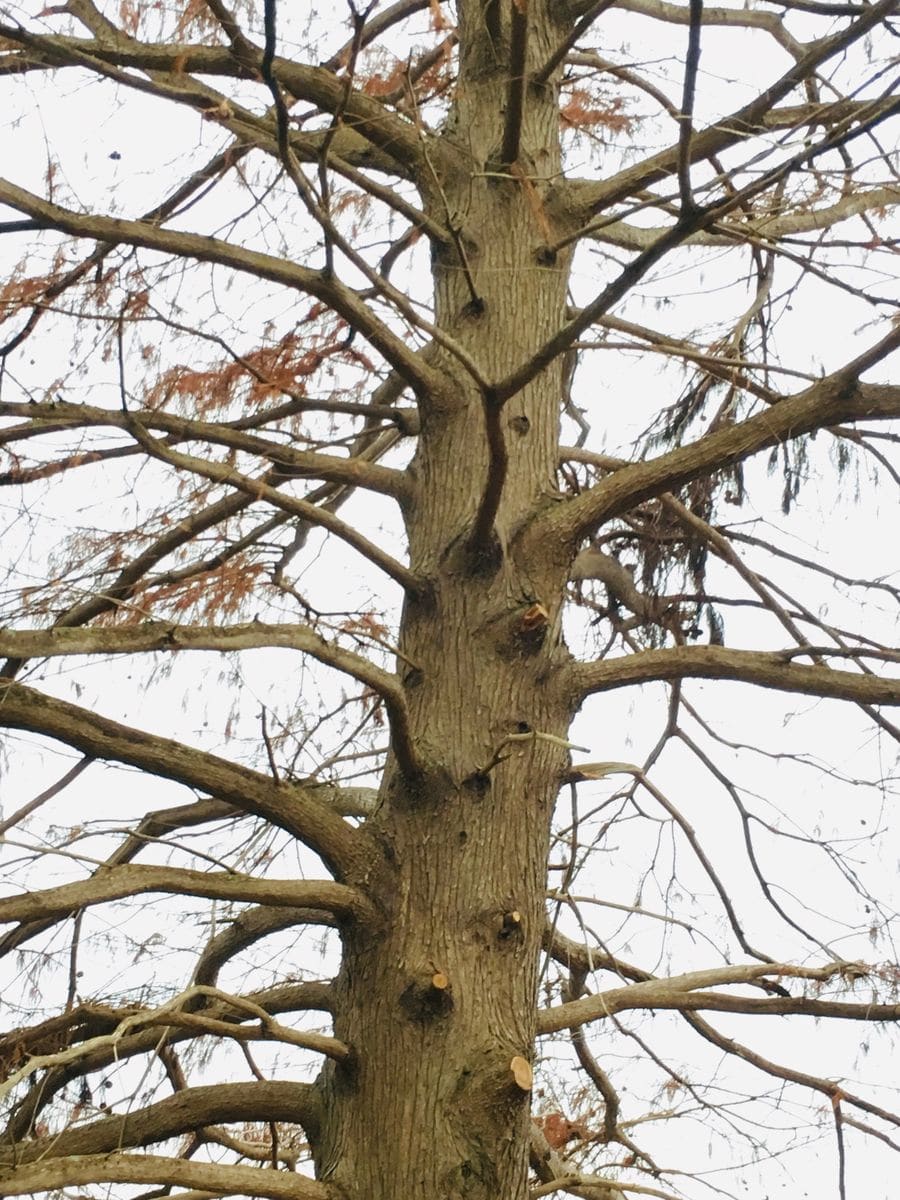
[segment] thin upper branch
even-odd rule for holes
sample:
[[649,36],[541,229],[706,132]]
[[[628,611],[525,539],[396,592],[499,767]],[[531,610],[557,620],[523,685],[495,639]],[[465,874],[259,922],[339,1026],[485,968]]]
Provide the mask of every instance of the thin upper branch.
[[327,304],[365,337],[418,394],[428,394],[441,388],[442,380],[407,343],[377,317],[359,295],[336,278],[278,257],[204,235],[160,228],[140,220],[131,220],[94,214],[80,214],[52,203],[6,180],[0,180],[0,202],[44,221],[54,228],[77,237],[127,244],[215,264],[270,280],[313,296]]
[[30,687],[5,679],[0,680],[0,727],[23,729],[64,742],[91,757],[123,763],[208,793],[235,805],[239,810],[261,816],[291,833],[316,851],[340,879],[361,870],[367,856],[368,838],[337,815],[331,807],[306,789],[278,784],[269,777],[204,751],[109,720],[85,708],[45,695]]
[[573,27],[569,34],[548,59],[534,75],[532,80],[536,84],[543,84],[547,83],[559,65],[563,62],[571,48],[575,46],[580,38],[601,15],[618,0],[594,0]]
[[[13,73],[43,67],[83,66],[93,60],[98,64],[169,76],[183,88],[192,75],[243,79],[262,66],[262,52],[257,50],[254,68],[239,65],[228,47],[167,43],[147,44],[128,37],[109,42],[104,40],[29,34],[20,27],[0,22],[0,35],[23,46],[22,52],[11,52],[0,57],[0,73]],[[331,114],[341,112],[344,124],[397,164],[403,174],[414,178],[424,170],[422,135],[413,123],[387,108],[378,99],[346,87],[346,82],[330,69],[308,66],[275,56],[271,68],[279,83],[296,99],[313,103]]]
[[700,36],[703,13],[703,0],[690,0],[689,11],[689,35],[685,61],[685,68],[680,119],[678,175],[682,213],[695,208],[690,174],[694,103],[701,48]]
[[[829,36],[808,44],[804,52],[782,76],[747,104],[703,130],[694,133],[691,139],[689,162],[693,163],[717,154],[766,129],[768,115],[777,103],[791,93],[799,84],[813,76],[823,63],[862,37],[896,9],[896,0],[881,0],[866,9],[847,27]],[[680,140],[670,147],[603,180],[579,185],[562,184],[561,190],[572,202],[576,195],[578,206],[584,213],[597,212],[677,172],[681,147]],[[775,15],[735,10],[719,10],[739,24],[759,18],[768,19]],[[657,7],[674,9],[686,24],[689,20],[689,8],[658,3]],[[705,10],[704,24],[709,23],[712,10]]]

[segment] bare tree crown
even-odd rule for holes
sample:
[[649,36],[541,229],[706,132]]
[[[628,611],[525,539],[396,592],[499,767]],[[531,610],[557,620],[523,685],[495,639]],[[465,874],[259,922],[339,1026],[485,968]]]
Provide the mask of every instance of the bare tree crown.
[[898,650],[888,642],[898,600],[889,521],[896,508],[897,316],[897,0],[789,0],[717,7],[695,0],[412,0],[318,9],[265,0],[147,5],[73,0],[38,11],[0,7],[0,72],[9,147],[0,176],[0,497],[3,501],[0,720],[4,732],[0,1196],[40,1194],[350,1200],[516,1200],[768,1194],[776,1170],[791,1170],[805,1193],[885,1200],[900,1116],[886,1062],[899,1013],[890,840]]

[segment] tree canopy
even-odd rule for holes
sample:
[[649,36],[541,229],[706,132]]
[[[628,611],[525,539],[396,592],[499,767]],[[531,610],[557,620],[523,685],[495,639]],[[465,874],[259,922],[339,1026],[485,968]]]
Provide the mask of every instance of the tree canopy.
[[0,728],[4,731],[0,1195],[243,1196],[312,1200],[498,1200],[769,1195],[789,1177],[797,1194],[885,1197],[900,1115],[888,1062],[898,1020],[895,859],[896,558],[898,285],[897,0],[753,0],[747,7],[657,0],[405,0],[330,8],[251,0],[148,5],[73,0],[38,11],[0,7],[0,73],[9,148],[0,172],[0,477],[2,513]]

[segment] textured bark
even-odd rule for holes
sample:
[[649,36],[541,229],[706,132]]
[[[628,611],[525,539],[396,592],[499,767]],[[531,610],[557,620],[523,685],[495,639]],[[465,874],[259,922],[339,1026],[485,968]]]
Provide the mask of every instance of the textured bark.
[[[430,596],[408,600],[400,629],[410,727],[422,770],[416,778],[389,767],[374,828],[385,856],[371,893],[386,915],[382,938],[347,938],[345,964],[336,988],[335,1035],[358,1050],[357,1072],[328,1068],[322,1138],[316,1149],[319,1175],[368,1200],[395,1200],[396,1196],[520,1200],[526,1195],[531,1096],[513,1071],[513,1059],[533,1057],[537,971],[544,917],[542,900],[552,808],[569,757],[561,746],[572,712],[563,679],[568,657],[560,641],[560,608],[568,563],[527,552],[516,537],[527,514],[551,501],[558,446],[559,363],[502,407],[484,402],[463,368],[445,353],[441,364],[451,385],[425,409],[413,475],[416,491],[408,513],[411,569],[433,581]],[[541,267],[543,183],[525,184],[501,164],[508,81],[478,4],[463,4],[459,14],[464,58],[450,134],[471,156],[468,170],[444,176],[436,203],[459,213],[473,291],[456,258],[435,262],[437,323],[467,351],[485,378],[503,378],[565,320],[566,282],[563,266]],[[560,166],[555,88],[530,89],[520,133],[520,161],[530,175],[548,180]],[[545,61],[556,45],[545,4],[532,7],[528,51],[531,69]],[[495,520],[479,530],[479,513],[497,504],[489,490],[509,459]]]

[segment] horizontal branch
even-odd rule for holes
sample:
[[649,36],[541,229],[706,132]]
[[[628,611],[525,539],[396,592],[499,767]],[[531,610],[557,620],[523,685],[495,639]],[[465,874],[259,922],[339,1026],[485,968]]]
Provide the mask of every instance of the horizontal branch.
[[[213,822],[234,820],[248,815],[225,801],[205,798],[192,803],[147,813],[104,861],[103,866],[110,867],[124,864],[132,860],[150,844],[167,837],[177,830]],[[24,923],[0,936],[0,957],[4,956],[64,918],[50,918],[42,920]],[[94,761],[85,757],[84,762]]]
[[[86,1073],[81,1064],[84,1058],[108,1047],[117,1060],[119,1044],[130,1031],[156,1028],[166,1041],[173,1030],[184,1030],[190,1038],[222,1038],[242,1043],[254,1041],[274,1041],[326,1056],[340,1063],[349,1063],[353,1056],[351,1048],[341,1040],[312,1031],[296,1030],[280,1023],[262,1007],[244,997],[232,996],[204,985],[193,985],[173,1001],[153,1010],[136,1012],[126,1017],[111,1032],[48,1054],[32,1056],[0,1085],[0,1096],[4,1095],[30,1076],[41,1075],[41,1086],[47,1071],[75,1067],[81,1073]],[[192,1011],[187,1007],[195,1001],[211,997],[244,1016],[245,1020],[218,1019],[205,1012]]]
[[[161,1027],[168,1031],[178,1028],[184,1029],[192,1038],[211,1037],[228,1039],[241,1043],[256,1041],[274,1041],[326,1056],[339,1063],[350,1064],[353,1059],[353,1051],[344,1041],[317,1032],[297,1030],[281,1024],[263,1009],[253,1005],[244,999],[235,998],[231,1003],[236,1008],[244,1012],[248,1019],[246,1023],[218,1020],[204,1013],[166,1010],[147,1018],[146,1025]],[[190,989],[186,995],[215,990],[198,986]]]
[[580,697],[643,683],[693,678],[714,679],[748,683],[781,691],[869,704],[900,705],[900,680],[875,675],[830,669],[824,666],[795,663],[797,647],[785,652],[739,650],[711,645],[695,645],[642,651],[622,657],[575,664],[572,669],[574,690]]
[[[681,1014],[685,1022],[700,1036],[726,1053],[735,1055],[756,1068],[773,1076],[814,1090],[833,1098],[839,1093],[842,1099],[868,1113],[897,1124],[897,1119],[893,1114],[846,1090],[842,1084],[777,1064],[720,1032],[689,1008],[682,1008]],[[601,970],[611,972],[619,978],[641,983],[652,981],[655,977],[647,971],[610,954],[602,948],[573,940],[553,929],[548,921],[543,940],[544,948],[560,965],[573,974],[577,988],[590,973]],[[784,995],[785,989],[761,977],[750,984],[773,994]]]
[[[22,1026],[0,1033],[0,1060],[7,1062],[20,1061],[26,1057],[56,1055],[76,1047],[67,1066],[75,1065],[87,1073],[96,1070],[105,1061],[103,1051],[109,1052],[109,1056],[122,1059],[152,1048],[159,1035],[145,1036],[155,1028],[149,1019],[113,1041],[107,1035],[126,1028],[128,1019],[147,1017],[150,1010],[134,1004],[121,1006],[89,1001],[30,1026]],[[244,995],[227,995],[198,981],[201,1003],[191,1007],[191,1011],[218,1023],[236,1025],[257,1020],[260,1011],[268,1015],[311,1011],[331,1013],[335,1005],[331,985],[319,981],[291,982]],[[183,1029],[173,1027],[170,1042],[184,1040],[187,1035]],[[267,910],[282,913],[304,913],[308,910]],[[250,909],[239,915],[235,923],[243,916],[260,910]],[[84,1045],[89,1041],[94,1042],[90,1049]]]
[[0,1165],[25,1164],[41,1159],[98,1154],[144,1146],[199,1130],[211,1124],[243,1122],[280,1122],[300,1124],[308,1133],[318,1127],[320,1099],[316,1088],[310,1084],[280,1081],[254,1081],[187,1088],[153,1105],[121,1115],[112,1115],[91,1123],[61,1131],[50,1136],[18,1142],[14,1148],[0,1146]]
[[114,1153],[45,1159],[40,1162],[11,1169],[0,1169],[0,1196],[22,1195],[100,1183],[146,1184],[197,1189],[215,1196],[245,1195],[275,1200],[340,1200],[332,1187],[295,1173],[266,1168],[207,1163],[157,1156]]
[[[60,402],[44,403],[0,403],[0,416],[22,416],[28,424],[0,430],[0,445],[24,436],[39,436],[44,432],[101,427],[117,428],[130,432],[135,419],[144,428],[166,433],[180,440],[197,440],[259,455],[293,477],[319,479],[367,489],[404,500],[410,488],[405,473],[358,457],[341,457],[302,450],[247,432],[230,424],[193,420],[157,410],[136,410],[129,412]],[[366,406],[358,406],[363,414],[370,415]],[[90,453],[81,451],[78,459]]]
[[167,866],[129,864],[100,870],[87,879],[0,899],[0,923],[37,920],[65,915],[86,907],[140,894],[155,893],[192,896],[224,901],[321,910],[347,920],[373,920],[375,911],[363,895],[354,888],[333,881],[281,880],[221,872],[213,873]]
[[233,652],[261,648],[278,648],[299,651],[360,681],[391,705],[402,704],[402,694],[395,677],[362,656],[326,640],[311,627],[303,624],[271,625],[256,621],[232,626],[181,625],[162,621],[149,621],[137,626],[68,628],[58,627],[30,630],[0,629],[0,655],[21,658],[45,658],[69,655],[106,655],[187,651]]
[[[0,1097],[5,1097],[23,1082],[36,1075],[41,1076],[40,1088],[49,1073],[74,1068],[80,1075],[89,1072],[83,1060],[98,1052],[111,1051],[114,1059],[118,1059],[118,1047],[131,1035],[142,1030],[163,1028],[165,1038],[169,1030],[186,1029],[191,1037],[222,1036],[242,1041],[255,1040],[275,1040],[327,1055],[341,1062],[348,1062],[352,1053],[346,1043],[320,1034],[293,1030],[277,1022],[267,1010],[246,997],[237,996],[203,985],[193,985],[160,1006],[150,1009],[140,1008],[127,1013],[111,1031],[43,1054],[15,1055],[16,1060],[25,1056],[24,1064],[7,1072],[0,1088]],[[253,1021],[249,1026],[229,1020],[217,1020],[208,1013],[192,1010],[192,1005],[211,999]]]
[[[161,1031],[158,1024],[148,1023],[114,1040],[103,1036],[123,1027],[129,1017],[139,1017],[147,1011],[133,1008],[124,1010],[96,1004],[83,1004],[70,1012],[43,1022],[37,1027],[16,1029],[0,1038],[0,1055],[9,1055],[17,1062],[23,1049],[30,1055],[51,1054],[63,1047],[78,1047],[73,1059],[43,1072],[40,1078],[17,1107],[8,1131],[13,1140],[27,1138],[39,1113],[49,1106],[60,1090],[73,1080],[137,1056],[157,1053]],[[330,987],[320,982],[291,982],[232,999],[248,1001],[271,1015],[312,1010],[330,1012],[334,1006]],[[251,1020],[248,1010],[221,1000],[192,1010],[215,1021],[238,1025]],[[169,1025],[166,1040],[169,1046],[197,1038],[197,1032],[178,1025]],[[94,1039],[91,1048],[82,1044],[89,1039]]]
[[[853,190],[832,204],[819,207],[786,207],[771,213],[753,213],[743,222],[719,222],[709,230],[691,234],[684,239],[683,245],[723,246],[731,242],[745,244],[748,236],[772,244],[784,238],[811,232],[818,233],[854,216],[876,210],[888,210],[900,206],[900,186],[895,184],[874,188]],[[600,221],[586,228],[584,238],[640,252],[650,247],[666,232],[667,227],[635,226],[624,220]],[[871,233],[867,233],[865,241],[871,240]]]
[[[785,27],[781,16],[776,13],[751,9],[734,9],[717,6],[704,6],[701,21],[703,27],[717,26],[744,29],[759,29],[769,33],[784,49],[796,56],[803,48],[802,44],[796,42]],[[663,22],[684,25],[689,24],[690,16],[687,6],[668,2],[668,0],[618,0],[618,6],[622,11],[630,12]],[[588,9],[591,0],[577,0],[569,6],[573,14],[579,14]]]
[[637,1009],[671,1009],[693,1011],[707,1008],[719,1011],[779,1015],[796,1014],[878,1021],[900,1021],[900,1004],[848,1003],[801,996],[748,997],[699,990],[716,986],[793,978],[822,983],[838,978],[863,978],[867,969],[856,964],[832,963],[822,968],[805,968],[784,964],[758,964],[727,966],[688,973],[678,976],[634,983],[543,1010],[538,1015],[538,1032],[547,1034],[602,1019],[622,1011]]
[[[851,364],[794,396],[781,400],[742,422],[717,429],[693,442],[646,461],[634,463],[617,470],[580,495],[552,510],[535,529],[538,538],[554,537],[575,544],[602,523],[665,491],[673,491],[705,473],[722,471],[766,449],[824,427],[849,421],[894,419],[900,416],[900,386],[862,383],[848,376],[857,365]],[[878,344],[879,358],[900,347],[900,328],[896,328]],[[858,366],[859,373],[871,365],[867,354]]]
[[428,394],[441,388],[442,380],[406,342],[378,318],[358,294],[332,275],[298,265],[285,259],[219,239],[195,233],[166,229],[141,220],[131,220],[94,214],[80,214],[52,203],[4,179],[0,179],[0,202],[40,220],[53,228],[76,237],[125,244],[214,264],[256,276],[311,295],[328,305],[372,344],[390,365],[395,368],[418,394]]
[[328,804],[303,787],[282,784],[261,773],[175,741],[114,722],[80,706],[47,695],[11,680],[0,679],[0,727],[22,729],[58,740],[94,758],[122,763],[198,790],[233,804],[239,810],[267,819],[313,848],[339,879],[363,872],[368,858],[369,838],[344,820]]

